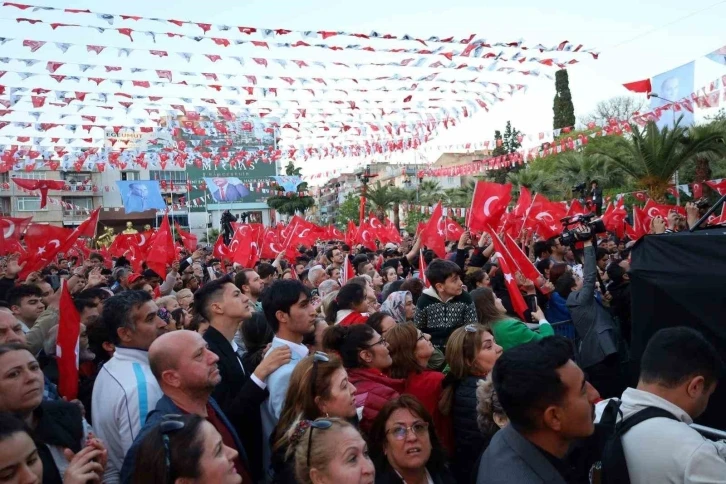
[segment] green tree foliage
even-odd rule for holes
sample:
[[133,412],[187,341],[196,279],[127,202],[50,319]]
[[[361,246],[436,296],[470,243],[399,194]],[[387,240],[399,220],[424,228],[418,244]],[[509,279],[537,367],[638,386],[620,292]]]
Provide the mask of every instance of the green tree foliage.
[[[510,121],[507,121],[503,136],[499,130],[495,131],[495,148],[492,152],[492,156],[502,156],[514,153],[521,147],[520,137],[521,132],[512,126]],[[487,173],[487,178],[498,183],[505,183],[507,175],[512,171],[516,172],[521,168],[518,164],[512,167],[503,168],[496,170],[492,170]]]
[[336,224],[340,229],[344,229],[347,225],[349,221],[353,221],[357,225],[359,222],[359,215],[360,199],[358,195],[351,193],[349,193],[343,202],[339,204],[336,220]]
[[554,114],[553,125],[553,129],[557,129],[574,126],[576,121],[574,111],[574,107],[571,93],[569,87],[569,80],[567,70],[563,69],[556,72],[555,79],[555,83],[556,93],[554,98],[553,109]]

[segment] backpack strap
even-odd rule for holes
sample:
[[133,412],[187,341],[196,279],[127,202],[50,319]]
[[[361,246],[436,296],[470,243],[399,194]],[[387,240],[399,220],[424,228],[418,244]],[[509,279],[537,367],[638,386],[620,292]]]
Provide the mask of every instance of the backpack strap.
[[606,442],[603,450],[601,462],[602,466],[601,471],[601,484],[630,484],[629,473],[622,443],[622,438],[624,434],[637,425],[652,418],[668,418],[674,420],[678,420],[673,414],[665,410],[655,407],[648,407],[639,411],[618,423],[615,427],[614,432]]

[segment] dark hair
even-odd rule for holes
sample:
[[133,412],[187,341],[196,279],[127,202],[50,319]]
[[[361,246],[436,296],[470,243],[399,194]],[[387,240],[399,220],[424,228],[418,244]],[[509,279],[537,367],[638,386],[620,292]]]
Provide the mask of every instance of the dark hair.
[[[171,316],[179,327],[179,325],[183,326],[184,312],[185,310],[180,307],[170,312]],[[183,328],[186,329],[188,328]]]
[[425,274],[432,287],[435,288],[436,284],[445,283],[448,278],[454,275],[461,275],[461,268],[454,262],[442,259],[437,259],[432,261],[425,271]]
[[87,322],[86,332],[88,339],[88,345],[89,349],[95,356],[94,362],[101,363],[108,361],[111,358],[103,347],[103,343],[107,342],[111,343],[112,339],[107,325],[104,324],[99,316]]
[[485,287],[481,287],[471,292],[471,296],[474,303],[478,322],[481,324],[491,328],[494,323],[506,317],[495,307],[496,297],[492,289]]
[[102,262],[104,261],[104,257],[99,253],[93,252],[95,253],[91,253],[89,257],[89,260],[98,260]]
[[247,352],[246,358],[255,369],[264,357],[264,351],[266,347],[274,338],[274,332],[268,323],[263,313],[257,312],[253,312],[251,317],[243,322],[240,328],[241,335]]
[[[163,421],[153,427],[142,439],[137,452],[136,463],[131,482],[168,483],[180,478],[187,478],[198,479],[201,475],[200,462],[204,449],[204,445],[201,428],[206,419],[194,414],[187,414],[177,419],[184,424],[182,428],[167,433],[168,441],[168,457],[161,426]],[[170,461],[167,466],[167,457]]]
[[97,304],[95,300],[91,299],[79,298],[74,298],[73,301],[75,307],[79,314],[83,312],[86,308],[96,308]]
[[546,271],[551,269],[553,262],[551,259],[547,258],[548,259],[542,259],[535,264],[536,267],[540,274],[544,276],[546,275]]
[[596,252],[596,261],[598,261],[605,257],[610,255],[610,252],[606,249],[602,247],[597,247]]
[[197,313],[192,314],[192,319],[190,323],[189,330],[197,332],[202,324],[209,324],[209,322],[201,315]]
[[239,271],[235,276],[234,281],[234,285],[241,290],[243,285],[247,285],[249,281],[247,275],[247,274],[251,272],[257,272],[253,269],[246,268]]
[[573,273],[569,271],[566,271],[558,278],[554,285],[556,291],[559,295],[565,299],[567,299],[576,283],[575,277]]
[[325,257],[330,261],[332,262],[333,256],[335,250],[340,250],[336,247],[335,247],[328,249],[325,253]]
[[383,471],[391,467],[385,454],[385,444],[387,440],[386,424],[393,413],[400,409],[405,409],[419,417],[428,424],[428,429],[431,446],[431,454],[425,468],[434,476],[442,472],[446,465],[446,457],[437,435],[433,419],[422,403],[414,396],[404,394],[386,403],[373,421],[368,439],[370,455],[376,469]]
[[479,269],[468,274],[465,279],[466,281],[467,287],[470,291],[476,288],[478,283],[483,282],[485,278],[486,274],[483,270]]
[[20,284],[9,289],[6,294],[6,299],[10,307],[15,306],[19,306],[23,298],[33,297],[42,298],[42,291],[36,285]]
[[717,382],[723,370],[723,363],[719,354],[712,344],[699,332],[691,328],[683,327],[672,327],[658,330],[648,342],[641,359],[640,368],[640,380],[645,383],[655,383],[668,388],[673,388],[696,376],[703,376],[704,384],[708,389],[711,384]]
[[339,310],[346,310],[365,302],[366,298],[366,288],[358,284],[348,283],[343,286],[338,292],[337,296],[331,302],[328,306],[325,314],[325,318],[328,323],[333,324],[336,322],[336,315]]
[[211,322],[209,311],[209,307],[212,303],[217,301],[224,291],[226,284],[234,284],[230,275],[226,275],[220,278],[210,281],[199,288],[194,294],[193,308],[195,312],[201,315],[207,320]]
[[395,318],[386,313],[381,312],[377,312],[370,315],[369,316],[365,324],[371,327],[380,334],[383,334],[382,327],[382,322],[387,316],[395,321]]
[[500,403],[513,426],[519,431],[535,430],[537,425],[537,413],[543,411],[546,407],[561,402],[567,390],[556,371],[573,358],[573,350],[570,342],[563,337],[553,336],[511,348],[504,352],[497,361],[492,372],[492,378]]
[[257,272],[262,279],[265,279],[270,276],[274,276],[277,272],[275,268],[272,264],[266,263],[260,263],[257,269]]
[[535,256],[541,258],[543,254],[547,254],[547,258],[551,254],[552,248],[554,244],[552,238],[547,240],[542,240],[535,242],[534,249]]
[[100,287],[95,287],[91,288],[85,289],[75,295],[79,298],[90,299],[99,299],[103,302],[112,296],[109,291]]
[[344,252],[350,252],[351,248],[350,245],[346,244],[342,244],[341,249]]
[[608,277],[613,284],[620,284],[624,279],[624,275],[628,272],[617,263],[613,263],[608,266],[606,270]]
[[285,313],[290,313],[290,308],[298,302],[302,293],[309,298],[312,297],[309,289],[297,280],[287,279],[289,280],[277,280],[268,288],[262,293],[262,305],[266,320],[276,334],[279,329],[279,323],[276,314],[279,310]]
[[332,277],[333,272],[336,270],[342,270],[339,268],[331,265],[327,267],[326,272],[329,277]]
[[20,418],[14,414],[7,412],[0,412],[0,443],[13,435],[17,433],[23,432],[32,438],[31,432],[26,423]]
[[[425,286],[422,280],[418,278],[411,278],[403,282],[398,289],[400,291],[407,291],[411,292],[413,300],[414,305],[416,304],[419,298],[423,292],[425,288]],[[396,280],[391,284],[395,284]]]
[[118,328],[129,328],[134,329],[134,323],[131,318],[132,309],[136,308],[153,299],[147,292],[139,290],[127,290],[119,293],[107,299],[104,303],[102,315],[103,323],[107,326],[112,343],[116,345],[120,344],[120,340],[118,333]]
[[323,346],[326,351],[331,351],[336,353],[341,357],[344,367],[349,369],[365,367],[359,357],[359,352],[363,350],[368,349],[370,341],[374,338],[375,330],[367,325],[363,324],[361,325],[343,326],[337,325],[329,327],[325,332],[323,339]]
[[549,280],[554,286],[557,282],[557,281],[564,273],[569,272],[568,269],[569,266],[565,263],[555,263],[550,269],[550,273]]

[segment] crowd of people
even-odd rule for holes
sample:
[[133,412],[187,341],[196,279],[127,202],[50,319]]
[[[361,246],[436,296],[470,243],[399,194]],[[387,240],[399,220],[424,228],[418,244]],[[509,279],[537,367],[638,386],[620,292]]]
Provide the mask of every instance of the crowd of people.
[[[563,245],[559,238],[518,242],[542,275],[536,282],[516,273],[516,285],[528,305],[523,315],[514,309],[509,277],[502,269],[490,234],[473,237],[468,231],[447,246],[447,256],[439,259],[415,237],[374,251],[333,241],[302,249],[294,261],[281,257],[246,268],[217,259],[201,245],[159,274],[150,269],[135,274],[124,256],[109,261],[97,253],[84,260],[64,260],[22,277],[24,266],[14,255],[3,259],[0,298],[0,483],[367,483],[446,484],[451,483],[726,482],[726,444],[706,439],[689,426],[705,409],[721,374],[722,361],[713,346],[695,330],[681,327],[662,329],[651,338],[641,360],[637,386],[627,374],[631,333],[629,270],[632,244],[610,235],[598,236],[581,227],[576,246]],[[58,336],[62,279],[70,292],[81,320],[77,399],[59,396]]]

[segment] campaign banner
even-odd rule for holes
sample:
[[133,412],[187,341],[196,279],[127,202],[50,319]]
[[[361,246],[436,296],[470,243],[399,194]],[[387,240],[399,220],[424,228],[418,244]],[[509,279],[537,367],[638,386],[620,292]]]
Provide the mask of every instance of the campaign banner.
[[658,97],[651,97],[651,109],[656,110],[664,106],[674,104],[668,108],[662,110],[656,124],[661,129],[665,126],[672,128],[682,115],[679,126],[686,128],[694,124],[694,113],[684,108],[678,103],[685,98],[690,99],[690,95],[694,90],[695,61],[681,66],[653,77],[651,82],[653,91]]
[[152,209],[162,210],[166,208],[166,204],[162,196],[159,181],[153,180],[146,180],[142,181],[139,180],[135,181],[116,181],[117,185],[119,189],[124,207],[125,213],[141,212]]
[[222,203],[231,202],[242,202],[250,193],[239,178],[235,177],[205,177],[204,180],[214,202]]

